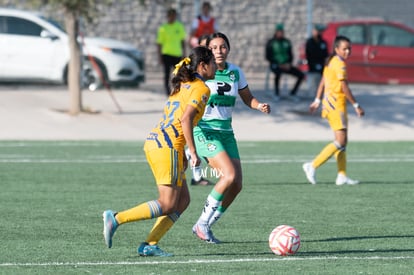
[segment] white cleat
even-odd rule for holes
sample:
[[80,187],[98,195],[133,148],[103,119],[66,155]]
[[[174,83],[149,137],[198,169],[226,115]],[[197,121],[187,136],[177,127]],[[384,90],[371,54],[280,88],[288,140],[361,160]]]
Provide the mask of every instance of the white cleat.
[[350,185],[355,185],[359,184],[359,182],[358,180],[354,180],[342,174],[338,174],[337,178],[336,179],[336,185],[340,186],[345,184]]
[[312,184],[316,184],[316,180],[315,176],[316,172],[315,167],[314,169],[311,163],[304,163],[303,165],[303,169],[306,175],[307,180]]

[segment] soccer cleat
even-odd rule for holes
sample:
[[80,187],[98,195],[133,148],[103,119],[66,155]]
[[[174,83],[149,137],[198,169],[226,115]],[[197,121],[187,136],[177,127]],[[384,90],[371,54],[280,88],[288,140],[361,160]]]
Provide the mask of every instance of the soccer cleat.
[[342,174],[338,174],[337,178],[336,179],[336,185],[340,186],[346,184],[351,185],[355,185],[359,184],[359,182],[358,180],[354,180]]
[[213,234],[211,230],[208,225],[200,224],[196,223],[193,227],[192,229],[193,233],[194,234],[201,240],[202,240],[208,243],[219,244],[220,242],[220,240],[216,239]]
[[156,245],[149,245],[148,243],[144,242],[138,247],[138,249],[137,250],[139,255],[142,256],[151,256],[164,257],[168,257],[173,256],[173,254],[165,252]]
[[103,212],[103,220],[104,226],[103,233],[106,245],[110,248],[112,247],[112,238],[118,226],[118,224],[116,220],[114,215],[114,211],[110,210],[107,210]]
[[316,180],[315,176],[316,172],[315,167],[314,169],[311,163],[304,163],[303,165],[303,169],[305,173],[307,180],[312,184],[316,184]]
[[205,242],[207,242],[208,243],[215,244],[219,244],[222,242],[216,238],[215,237],[211,231],[210,230],[211,235],[211,239]]

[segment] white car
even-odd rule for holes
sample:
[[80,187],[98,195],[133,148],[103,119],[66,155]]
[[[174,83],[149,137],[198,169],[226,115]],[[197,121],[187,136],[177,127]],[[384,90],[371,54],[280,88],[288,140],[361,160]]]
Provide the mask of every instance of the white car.
[[[64,30],[55,22],[44,17],[37,13],[5,8],[0,8],[0,81],[16,81],[66,83],[69,58],[69,52],[68,37]],[[109,84],[138,86],[141,82],[145,81],[144,60],[143,54],[131,44],[116,40],[104,38],[80,38],[79,42],[81,43],[84,57],[82,79],[83,85],[92,90],[103,85],[103,80]],[[98,65],[102,74],[97,71],[93,63]]]

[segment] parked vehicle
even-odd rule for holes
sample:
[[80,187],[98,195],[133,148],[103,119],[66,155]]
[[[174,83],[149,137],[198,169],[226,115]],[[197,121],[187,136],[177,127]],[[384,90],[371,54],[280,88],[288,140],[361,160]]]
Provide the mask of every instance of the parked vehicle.
[[[323,33],[323,37],[328,44],[328,48],[331,52],[333,48],[333,41],[337,35],[343,35],[348,37],[352,42],[352,51],[351,55],[347,61],[348,67],[348,78],[350,82],[358,82],[392,84],[410,84],[414,83],[414,29],[400,23],[387,21],[380,19],[355,19],[353,20],[333,22],[327,24],[326,29]],[[301,68],[306,71],[306,59],[304,45],[299,52]]]
[[[69,55],[68,37],[65,31],[55,22],[42,16],[41,14],[13,9],[0,8],[0,81],[13,81],[67,83],[67,78]],[[85,86],[92,90],[103,85],[103,80],[109,84],[124,85],[138,85],[145,80],[144,57],[142,53],[132,45],[121,41],[105,38],[98,38],[80,37],[78,41],[82,44],[83,56],[82,81]],[[93,69],[98,66],[99,70]]]

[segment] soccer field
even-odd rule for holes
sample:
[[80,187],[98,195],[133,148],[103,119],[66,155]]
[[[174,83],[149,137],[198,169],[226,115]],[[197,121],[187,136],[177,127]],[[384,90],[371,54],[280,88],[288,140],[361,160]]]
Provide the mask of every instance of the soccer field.
[[[190,206],[160,243],[160,247],[175,256],[167,258],[138,257],[136,247],[144,240],[154,221],[150,220],[123,225],[116,232],[111,249],[106,248],[102,234],[102,213],[104,209],[123,210],[157,197],[157,192],[152,175],[142,150],[142,143],[134,142],[71,141],[0,141],[0,200],[2,217],[0,225],[1,239],[0,274],[259,274],[414,274],[414,183],[413,178],[414,142],[351,142],[347,150],[349,176],[362,182],[356,186],[335,186],[336,164],[332,160],[317,171],[318,185],[307,184],[302,169],[302,163],[311,160],[326,143],[320,142],[240,142],[239,146],[244,172],[244,184],[242,192],[220,221],[212,228],[215,236],[224,243],[217,245],[204,243],[192,235],[191,228],[201,211],[205,199],[212,187],[189,186],[192,200]],[[285,223],[296,228],[301,236],[301,247],[295,256],[282,257],[272,254],[268,246],[268,236],[273,228]]]

